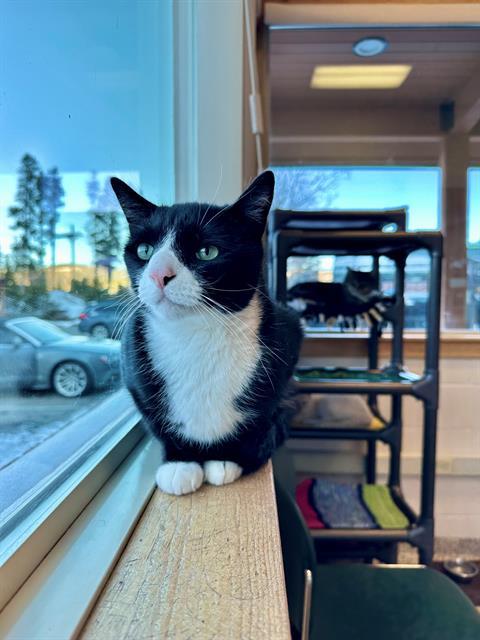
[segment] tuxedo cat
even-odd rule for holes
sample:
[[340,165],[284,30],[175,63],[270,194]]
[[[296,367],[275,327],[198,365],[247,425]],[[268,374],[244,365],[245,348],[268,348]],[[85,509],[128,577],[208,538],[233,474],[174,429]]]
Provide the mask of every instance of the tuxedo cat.
[[394,304],[393,298],[384,296],[378,289],[377,280],[372,272],[363,272],[348,268],[343,282],[302,282],[291,287],[287,292],[288,305],[300,313],[302,317],[317,322],[337,320],[342,328],[350,326],[356,328],[358,319],[363,318],[369,326],[373,324],[385,322],[384,314],[388,305]]
[[156,474],[157,485],[165,492],[180,495],[197,490],[204,481],[218,486],[234,481],[241,475],[253,472],[266,462],[285,437],[288,419],[288,384],[298,357],[302,334],[297,314],[271,301],[266,294],[262,277],[263,257],[262,237],[273,196],[274,178],[271,171],[259,175],[234,204],[222,207],[196,203],[157,206],[146,200],[117,178],[112,178],[111,183],[129,224],[130,235],[124,256],[137,304],[122,336],[123,374],[125,382],[152,433],[164,443],[165,459]]

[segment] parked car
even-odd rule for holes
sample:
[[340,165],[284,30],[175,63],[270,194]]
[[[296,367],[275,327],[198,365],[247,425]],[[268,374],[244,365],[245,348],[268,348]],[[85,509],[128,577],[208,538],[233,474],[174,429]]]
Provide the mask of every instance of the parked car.
[[79,331],[88,333],[93,337],[98,339],[115,338],[120,337],[114,334],[120,324],[122,308],[121,302],[116,299],[111,299],[100,302],[89,304],[86,308],[80,315]]
[[407,296],[405,298],[405,314],[404,323],[406,328],[411,329],[425,329],[427,322],[427,297],[417,298],[411,298]]
[[52,389],[63,397],[75,398],[93,390],[109,388],[120,381],[120,343],[112,340],[95,341],[84,336],[72,336],[50,322],[33,317],[21,317],[0,320],[0,388],[12,388],[22,390],[45,390]]

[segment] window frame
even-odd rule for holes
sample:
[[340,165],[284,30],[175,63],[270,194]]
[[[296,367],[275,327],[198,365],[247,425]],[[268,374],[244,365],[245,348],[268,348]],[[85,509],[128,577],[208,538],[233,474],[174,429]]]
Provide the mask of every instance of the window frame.
[[[470,204],[472,196],[470,187],[472,186],[473,180],[470,179],[471,172],[474,170],[479,172],[478,178],[480,179],[480,160],[471,158],[467,171],[466,181],[467,183],[466,190],[467,188],[466,207],[466,219],[465,223],[466,231],[466,236],[465,240],[466,244],[466,258],[467,280],[467,297],[465,305],[465,313],[468,323],[469,309],[469,302],[468,298],[470,289],[468,288],[469,282],[468,269],[469,263],[468,250],[470,214]],[[480,328],[478,329],[473,328],[468,330],[480,334]],[[472,315],[474,312],[472,309]]]
[[101,484],[99,491],[87,505],[53,548],[47,552],[14,596],[0,613],[0,637],[54,638],[74,638],[80,631],[101,590],[124,548],[154,489],[154,474],[161,452],[161,445],[148,436],[142,438],[134,449],[127,455],[114,474]]
[[[0,572],[0,585],[5,585],[0,594],[0,630],[9,627],[14,619],[36,637],[52,636],[52,624],[62,637],[69,637],[76,632],[114,564],[154,487],[154,472],[161,461],[161,446],[144,435],[139,415],[130,398],[131,412],[124,416],[104,415],[104,426],[111,429],[111,437],[66,480],[45,510],[43,522],[35,518],[16,551],[5,556]],[[173,155],[175,199],[182,201],[202,198],[221,202],[238,197],[244,183],[241,162],[232,164],[232,154],[242,154],[242,112],[245,88],[240,74],[230,72],[239,65],[236,53],[242,45],[243,32],[242,7],[237,4],[233,12],[228,5],[201,6],[193,0],[186,0],[179,5],[171,0],[165,0],[172,19],[173,45],[172,76],[174,129],[175,135]],[[212,76],[210,82],[222,75],[226,95],[241,97],[240,103],[232,97],[234,114],[241,127],[232,127],[232,116],[223,103],[211,102],[211,94],[202,83],[205,74]],[[104,529],[109,526],[109,536],[98,534],[93,545],[95,552],[94,563],[83,562],[77,547],[87,548],[90,539],[84,529],[99,522],[97,512]],[[138,490],[117,531],[114,510],[124,509],[123,498],[127,490],[134,490],[138,484]],[[226,43],[236,42],[232,55],[221,60],[209,44],[219,39]],[[200,112],[207,113],[215,125],[213,138],[195,127]],[[73,598],[72,606],[60,611],[57,607],[58,597],[67,587]],[[195,151],[190,157],[181,150],[182,131],[190,131],[193,138],[189,147]],[[213,196],[219,178],[218,167],[229,167],[229,181],[224,181]],[[66,555],[71,560],[64,565],[64,545],[68,539],[78,553]],[[158,44],[159,53],[165,61],[169,54],[167,40]],[[116,482],[121,487],[114,502],[109,501],[109,490]],[[91,420],[99,420],[102,409],[99,405],[89,415]],[[109,544],[110,525],[116,530],[115,539]],[[67,575],[57,571],[57,567],[68,567]],[[107,559],[102,554],[106,542],[109,555]],[[90,580],[87,565],[95,574],[95,579]],[[189,105],[181,111],[178,104]],[[187,54],[180,60],[179,51]],[[206,191],[203,197],[199,185]],[[126,400],[131,397],[123,390]],[[186,178],[180,184],[179,176]],[[40,601],[42,607],[34,609]]]
[[[140,416],[126,390],[123,389],[71,423],[71,427],[81,429],[86,420],[95,424],[97,436],[87,438],[83,446],[77,449],[63,465],[45,477],[26,494],[21,495],[2,515],[0,522],[0,610],[5,606],[74,521],[119,465],[145,435],[140,423]],[[112,401],[119,406],[119,413],[112,417],[111,410]]]
[[[296,169],[303,168],[317,168],[321,170],[323,168],[354,169],[356,168],[364,170],[369,168],[393,170],[400,169],[414,168],[418,166],[419,169],[432,168],[440,169],[439,191],[439,230],[442,230],[445,213],[443,209],[445,205],[442,196],[445,178],[443,168],[439,159],[437,164],[418,164],[412,159],[411,161],[393,165],[384,164],[368,165],[352,165],[351,163],[339,162],[333,162],[330,164],[317,164],[310,162],[303,164],[293,164],[287,161],[276,161],[270,165],[274,170],[275,167]],[[461,328],[453,328],[441,326],[441,333],[446,332],[448,334],[453,332],[457,335],[480,335],[477,329],[469,328],[465,327]],[[468,171],[465,176],[467,203],[464,213],[465,219],[465,225],[468,230]],[[468,170],[480,168],[480,161],[472,159],[469,164]],[[444,244],[445,250],[448,249],[449,237],[446,233],[444,236]],[[445,282],[446,274],[444,268],[442,276],[442,280]],[[467,299],[465,298],[464,308],[466,315],[467,309]],[[467,245],[467,235],[464,240],[465,250]],[[414,329],[408,329],[407,332],[414,332]],[[446,306],[443,311],[448,312],[448,308]],[[443,301],[445,305],[445,298]]]

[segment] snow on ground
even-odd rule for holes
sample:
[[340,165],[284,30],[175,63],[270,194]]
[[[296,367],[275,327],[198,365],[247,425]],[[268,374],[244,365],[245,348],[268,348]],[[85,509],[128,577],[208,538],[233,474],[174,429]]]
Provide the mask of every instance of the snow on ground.
[[0,470],[31,450],[66,426],[70,420],[102,401],[109,394],[103,393],[93,393],[83,397],[73,399],[63,398],[53,393],[39,392],[20,395],[13,393],[0,394],[0,401],[2,408],[0,415]]

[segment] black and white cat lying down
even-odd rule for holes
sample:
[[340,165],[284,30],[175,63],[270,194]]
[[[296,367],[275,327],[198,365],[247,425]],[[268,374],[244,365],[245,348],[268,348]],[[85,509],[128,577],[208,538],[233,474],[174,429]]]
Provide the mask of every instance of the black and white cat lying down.
[[122,336],[123,368],[124,380],[149,428],[165,445],[165,461],[159,467],[156,478],[158,486],[165,492],[180,495],[197,490],[204,481],[218,486],[234,481],[241,475],[253,472],[266,462],[285,437],[288,419],[288,384],[298,357],[302,334],[297,314],[272,302],[265,293],[262,277],[263,257],[262,236],[273,196],[274,178],[270,171],[260,175],[234,204],[224,207],[194,203],[159,207],[147,201],[120,180],[113,178],[111,183],[129,223],[130,237],[125,249],[125,259],[137,305]]

